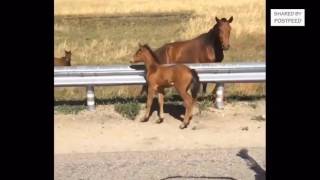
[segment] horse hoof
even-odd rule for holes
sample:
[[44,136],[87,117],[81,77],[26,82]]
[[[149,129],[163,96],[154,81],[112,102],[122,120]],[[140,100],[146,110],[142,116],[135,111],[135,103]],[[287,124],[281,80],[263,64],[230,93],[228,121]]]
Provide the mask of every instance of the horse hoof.
[[145,122],[149,119],[144,117],[140,119],[140,122]]
[[163,118],[160,118],[155,121],[158,125],[159,124],[163,122]]
[[186,125],[184,124],[182,124],[178,127],[181,129],[187,128],[186,127]]

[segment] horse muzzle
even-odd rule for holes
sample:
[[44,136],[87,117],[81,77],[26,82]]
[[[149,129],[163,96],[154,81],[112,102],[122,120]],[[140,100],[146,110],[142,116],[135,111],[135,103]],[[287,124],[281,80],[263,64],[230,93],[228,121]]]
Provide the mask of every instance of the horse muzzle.
[[230,47],[230,45],[225,45],[227,46],[223,46],[223,50],[228,50]]

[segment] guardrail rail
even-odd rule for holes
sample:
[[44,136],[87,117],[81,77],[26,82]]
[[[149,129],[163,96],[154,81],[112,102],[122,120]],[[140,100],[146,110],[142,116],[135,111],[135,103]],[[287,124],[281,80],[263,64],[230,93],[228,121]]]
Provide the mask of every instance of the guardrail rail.
[[[54,87],[67,87],[82,86],[87,87],[87,105],[89,110],[95,110],[94,93],[94,86],[106,86],[129,85],[134,85],[145,84],[146,82],[144,75],[145,71],[143,64],[138,64],[136,65],[120,65],[98,66],[80,66],[58,67],[54,67]],[[209,82],[216,83],[216,95],[215,106],[219,109],[223,108],[223,99],[224,83],[250,83],[254,82],[258,83],[266,81],[266,67],[265,63],[203,63],[201,64],[185,64],[189,67],[196,70],[199,76],[200,82]]]

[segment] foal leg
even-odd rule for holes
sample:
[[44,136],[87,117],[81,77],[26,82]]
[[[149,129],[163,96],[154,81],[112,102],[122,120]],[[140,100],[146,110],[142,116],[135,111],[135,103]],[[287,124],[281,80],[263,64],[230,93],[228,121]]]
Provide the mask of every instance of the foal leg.
[[160,90],[159,91],[158,98],[159,106],[159,110],[160,108],[159,113],[159,118],[156,122],[156,123],[160,123],[163,122],[164,116],[163,117],[164,111],[163,113],[164,99],[164,90],[162,89]]
[[191,118],[192,110],[193,100],[191,96],[185,91],[181,91],[183,92],[180,92],[180,94],[182,97],[184,101],[185,110],[185,114],[184,119],[182,123],[179,127],[181,128],[179,129],[183,129],[185,128],[189,125]]
[[146,107],[147,105],[145,115],[140,121],[141,122],[146,122],[149,118],[151,107],[153,99],[155,92],[149,85],[148,90],[147,102]]

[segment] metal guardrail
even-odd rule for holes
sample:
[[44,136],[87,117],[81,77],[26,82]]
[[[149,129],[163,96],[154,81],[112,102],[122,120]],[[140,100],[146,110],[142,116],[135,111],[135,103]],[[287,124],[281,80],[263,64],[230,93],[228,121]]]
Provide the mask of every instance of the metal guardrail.
[[[55,77],[62,76],[88,76],[93,75],[91,76],[104,75],[140,75],[144,73],[145,68],[143,64],[138,64],[134,65],[119,65],[97,66],[61,66],[55,67],[54,73]],[[233,64],[211,63],[204,63],[200,64],[185,64],[193,69],[196,69],[198,73],[228,73],[249,72],[264,72],[266,67],[264,63],[241,63]],[[171,65],[166,65],[169,66]]]
[[[60,67],[55,67],[54,72],[54,84],[56,87],[81,86],[87,86],[87,103],[90,110],[94,110],[94,86],[135,85],[147,83],[144,77],[145,71],[144,64],[138,64],[136,65],[121,65],[99,66],[82,66]],[[217,83],[217,90],[216,107],[221,108],[223,107],[223,103],[222,99],[223,95],[224,83],[234,83],[257,82],[264,82],[266,78],[266,67],[264,63],[239,63],[235,64],[215,63],[204,63],[202,64],[185,64],[189,67],[196,70],[198,74],[200,82],[213,82]]]

